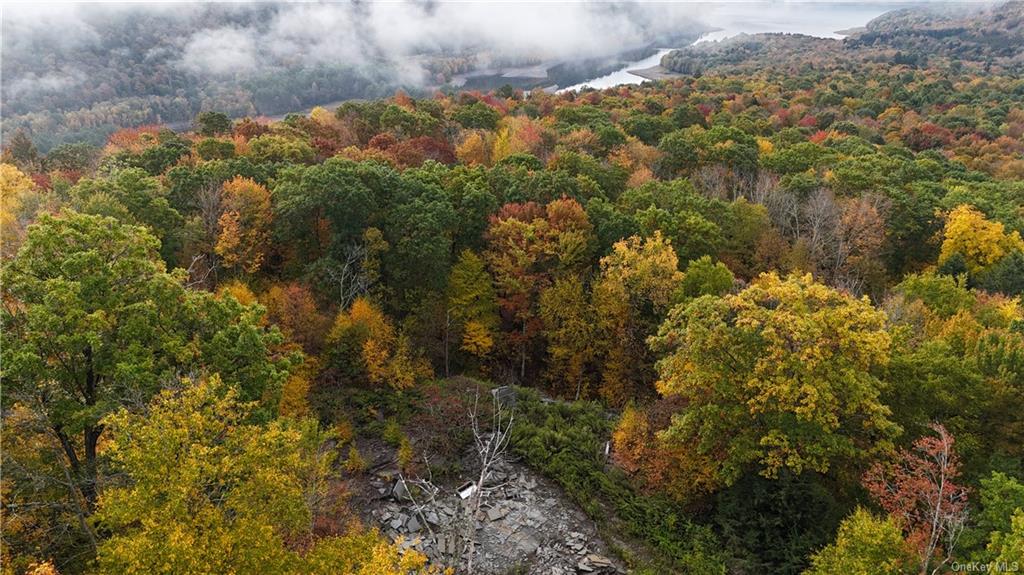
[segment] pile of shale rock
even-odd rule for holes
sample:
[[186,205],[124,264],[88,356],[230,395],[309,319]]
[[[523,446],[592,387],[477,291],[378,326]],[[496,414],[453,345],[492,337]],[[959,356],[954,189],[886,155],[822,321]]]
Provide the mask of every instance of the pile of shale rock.
[[413,485],[403,483],[394,468],[380,469],[371,477],[370,484],[377,494],[366,519],[405,549],[414,549],[426,554],[432,563],[450,566],[464,566],[466,561],[467,522],[471,521],[476,543],[474,570],[480,573],[497,575],[514,571],[534,574],[557,575],[626,573],[621,561],[610,556],[606,545],[597,534],[595,524],[552,483],[518,463],[504,463],[490,476],[487,483],[494,488],[483,501],[480,512],[469,518],[465,489],[461,496],[459,486],[441,490],[431,501]]

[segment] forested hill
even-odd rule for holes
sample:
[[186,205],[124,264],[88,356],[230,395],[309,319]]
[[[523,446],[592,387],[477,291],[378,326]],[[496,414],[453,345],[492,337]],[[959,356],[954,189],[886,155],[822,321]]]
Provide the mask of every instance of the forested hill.
[[725,70],[754,72],[759,69],[840,68],[851,69],[871,63],[906,65],[925,67],[964,66],[1021,73],[1024,67],[1024,3],[1018,1],[994,4],[940,4],[936,6],[921,6],[891,11],[868,23],[864,29],[851,31],[851,35],[841,40],[786,34],[743,35],[720,42],[700,44],[666,54],[661,65],[672,71],[685,74],[712,73]]
[[[155,125],[116,130],[101,145],[65,144],[42,153],[18,131],[0,153],[0,313],[2,575],[153,574],[360,575],[556,573],[886,575],[996,571],[1024,560],[1024,78],[1009,65],[945,58],[848,60],[845,43],[815,39],[801,59],[760,65],[761,51],[725,54],[709,73],[583,92],[462,91],[351,102],[270,121],[203,111],[178,132]],[[799,36],[757,36],[786,54]],[[971,43],[974,30],[942,38],[943,43]]]
[[[445,86],[460,74],[476,70],[555,67],[561,75],[548,83],[572,84],[622,65],[616,56],[683,36],[692,42],[701,28],[679,10],[657,6],[581,5],[517,10],[512,4],[487,10],[411,3],[179,3],[97,4],[86,7],[42,4],[37,15],[28,5],[7,7],[3,21],[2,94],[5,138],[23,128],[44,151],[60,143],[79,141],[102,144],[115,129],[160,124],[186,128],[199,111],[218,110],[235,118],[282,115],[341,100],[382,97],[399,89],[425,93]],[[612,44],[602,32],[615,29],[618,40]]]

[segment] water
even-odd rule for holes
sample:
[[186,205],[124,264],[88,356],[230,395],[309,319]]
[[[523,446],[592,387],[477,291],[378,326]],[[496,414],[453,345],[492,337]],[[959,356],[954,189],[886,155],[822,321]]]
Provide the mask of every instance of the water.
[[644,80],[628,71],[633,70],[653,67],[660,64],[661,57],[673,49],[659,49],[656,53],[644,59],[629,63],[624,67],[609,74],[578,84],[563,89],[559,89],[558,92],[562,92],[570,90],[577,90],[587,86],[598,89],[601,89],[623,84],[637,84]]
[[906,5],[885,2],[863,3],[829,3],[785,2],[745,3],[716,4],[704,7],[709,11],[698,17],[705,23],[722,29],[703,36],[698,42],[716,41],[742,33],[748,34],[774,32],[797,33],[826,38],[842,38],[838,31],[863,26],[873,19],[888,11],[904,7]]
[[[717,4],[694,4],[694,18],[720,30],[706,34],[694,43],[717,41],[743,33],[751,34],[773,32],[797,33],[826,38],[842,38],[838,31],[863,26],[873,19],[888,11],[901,8],[907,5],[885,2],[863,3],[836,3],[784,2],[729,2]],[[662,56],[671,49],[660,49],[658,53],[647,58],[633,62],[614,72],[557,91],[579,90],[585,86],[601,89],[623,84],[638,84],[646,80],[629,72],[659,65]]]

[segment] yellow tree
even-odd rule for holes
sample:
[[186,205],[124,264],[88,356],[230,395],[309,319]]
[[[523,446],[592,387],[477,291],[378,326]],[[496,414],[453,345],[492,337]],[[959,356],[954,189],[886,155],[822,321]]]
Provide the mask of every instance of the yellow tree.
[[491,160],[495,163],[511,155],[518,153],[528,153],[538,156],[542,156],[546,135],[546,126],[540,121],[524,116],[507,116],[501,120],[493,145]]
[[429,364],[415,355],[407,338],[398,332],[384,313],[365,298],[357,298],[349,309],[339,312],[327,340],[329,363],[334,372],[344,380],[353,383],[368,383],[375,386],[387,386],[397,389],[406,389],[432,374]]
[[593,312],[581,278],[575,275],[557,279],[553,285],[542,292],[540,298],[540,316],[544,324],[543,333],[547,341],[548,365],[547,376],[555,389],[563,395],[580,399],[589,391],[589,370],[594,354],[593,341],[595,334]]
[[593,302],[596,330],[595,345],[602,367],[601,395],[612,405],[622,405],[635,397],[652,391],[638,387],[651,376],[653,360],[646,345],[646,338],[654,333],[661,316],[668,307],[684,275],[678,270],[678,258],[669,241],[656,232],[649,238],[632,237],[614,244],[612,253],[601,259],[601,274],[593,289]]
[[678,270],[678,258],[669,240],[663,237],[660,231],[655,231],[650,238],[633,237],[614,243],[612,253],[601,259],[602,278],[622,284],[632,297],[648,302],[659,310],[666,310],[684,275]]
[[651,344],[663,357],[658,363],[658,391],[665,396],[678,395],[687,405],[675,415],[663,438],[690,451],[715,473],[718,483],[729,485],[750,466],[758,466],[763,476],[774,477],[782,470],[827,472],[836,462],[861,460],[869,455],[892,447],[891,439],[900,429],[890,421],[890,409],[878,399],[883,385],[875,373],[889,361],[891,342],[884,313],[873,308],[867,299],[857,299],[813,281],[810,275],[784,278],[765,273],[739,294],[702,297],[673,309]]
[[1006,233],[1003,223],[990,221],[977,209],[968,205],[960,205],[950,212],[947,218],[943,234],[943,238],[939,259],[941,265],[957,254],[962,256],[968,271],[974,273],[982,271],[1012,252],[1024,249],[1024,242],[1018,232]]
[[266,427],[247,423],[249,408],[214,377],[207,381],[183,383],[183,389],[166,391],[156,398],[146,414],[134,414],[123,410],[105,419],[112,432],[107,454],[120,473],[124,484],[104,490],[94,519],[110,536],[98,546],[97,572],[123,575],[223,573],[250,574],[348,573],[393,575],[424,571],[425,557],[415,552],[402,555],[374,531],[364,531],[355,523],[345,531],[321,537],[312,532],[316,516],[333,504],[327,488],[332,459],[323,445],[328,436],[317,429],[315,422],[273,422]]
[[311,291],[306,287],[297,283],[273,284],[258,300],[267,308],[267,320],[278,326],[288,339],[302,345],[306,353],[319,353],[331,324],[331,318],[321,313]]
[[490,150],[492,144],[489,142],[486,134],[475,130],[468,133],[458,145],[456,148],[456,156],[463,164],[474,165],[490,165],[491,155]]
[[913,557],[910,547],[904,539],[899,524],[891,518],[878,517],[859,507],[852,515],[844,520],[840,526],[834,543],[827,546],[811,556],[811,567],[803,575],[890,575],[913,572]]
[[307,357],[303,363],[285,382],[282,388],[278,411],[281,416],[298,419],[311,416],[312,411],[308,399],[311,383],[316,377],[320,369],[319,362],[314,358]]
[[240,269],[247,273],[254,273],[259,270],[266,256],[269,245],[269,237],[272,215],[269,191],[263,186],[250,179],[238,176],[222,185],[222,210],[219,220],[220,232],[218,236],[215,251],[222,259],[226,267]]
[[218,288],[217,293],[218,297],[222,298],[226,296],[230,296],[243,305],[248,306],[257,303],[257,298],[247,284],[238,279],[234,279],[224,283]]
[[14,165],[4,163],[0,165],[0,253],[5,258],[14,256],[24,234],[24,230],[26,223],[24,216],[27,201],[35,188],[34,182]]
[[450,272],[448,280],[447,298],[448,314],[445,340],[446,376],[449,368],[448,353],[449,332],[461,333],[461,349],[472,355],[477,361],[481,361],[492,351],[494,344],[494,334],[499,324],[497,298],[492,279],[481,257],[469,250],[464,250]]
[[529,348],[535,344],[535,338],[541,326],[536,312],[540,292],[555,279],[569,274],[582,273],[590,264],[590,255],[594,245],[593,228],[583,207],[575,200],[563,198],[551,202],[544,207],[532,202],[521,204],[507,204],[492,218],[485,236],[488,245],[483,256],[493,275],[499,303],[503,316],[511,318],[519,325],[517,332],[507,333],[505,339],[510,351],[518,349],[520,378],[525,375]]

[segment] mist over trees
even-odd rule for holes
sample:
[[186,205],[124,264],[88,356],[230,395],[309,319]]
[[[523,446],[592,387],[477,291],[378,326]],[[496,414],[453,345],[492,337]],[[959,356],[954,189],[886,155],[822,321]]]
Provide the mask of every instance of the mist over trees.
[[[618,55],[685,37],[692,41],[700,29],[686,9],[669,5],[607,4],[456,5],[407,2],[403,3],[237,3],[52,5],[13,5],[5,9],[3,21],[5,137],[24,128],[43,151],[63,142],[83,140],[100,145],[115,129],[150,124],[170,124],[184,129],[200,111],[218,110],[233,117],[278,115],[340,100],[383,97],[400,88],[414,92],[446,86],[461,73],[507,66],[534,66],[578,62],[590,71],[621,62]],[[614,33],[616,43],[604,41]]]

